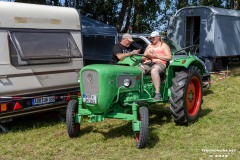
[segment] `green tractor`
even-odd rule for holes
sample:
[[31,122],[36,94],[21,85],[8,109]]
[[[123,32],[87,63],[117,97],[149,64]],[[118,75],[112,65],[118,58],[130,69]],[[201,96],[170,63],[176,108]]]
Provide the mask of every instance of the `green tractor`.
[[80,127],[83,116],[88,117],[90,122],[97,122],[102,121],[106,118],[111,118],[132,121],[132,129],[135,134],[137,148],[143,148],[147,145],[149,121],[148,105],[155,103],[170,103],[170,110],[175,123],[178,125],[187,125],[196,121],[199,117],[199,113],[201,108],[203,91],[202,77],[208,73],[205,67],[197,57],[183,51],[178,51],[173,54],[173,59],[168,65],[165,73],[161,75],[161,85],[160,89],[162,97],[160,101],[154,101],[155,89],[151,80],[151,75],[143,75],[140,68],[142,55],[135,55],[126,58],[115,65],[109,64],[94,64],[83,67],[80,72],[80,86],[81,96],[75,99],[70,100],[67,107],[66,120],[68,134],[71,138],[79,136],[80,132]]

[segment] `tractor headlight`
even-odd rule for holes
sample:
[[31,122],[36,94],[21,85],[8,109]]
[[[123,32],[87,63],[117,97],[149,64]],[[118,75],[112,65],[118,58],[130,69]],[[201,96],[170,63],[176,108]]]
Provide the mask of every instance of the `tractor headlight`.
[[125,87],[129,87],[131,84],[132,83],[130,79],[124,79],[123,83]]

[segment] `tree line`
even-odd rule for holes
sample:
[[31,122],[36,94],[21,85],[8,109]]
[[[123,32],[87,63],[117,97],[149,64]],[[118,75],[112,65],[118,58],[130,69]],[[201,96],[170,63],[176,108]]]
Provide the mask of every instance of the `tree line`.
[[116,27],[118,32],[128,32],[143,33],[150,32],[153,30],[167,31],[169,17],[173,15],[177,10],[187,6],[198,6],[200,5],[218,7],[227,9],[231,9],[240,10],[240,0],[177,0],[179,1],[173,0],[8,0],[11,1],[26,3],[41,4],[57,6],[73,7],[77,9],[81,14],[88,17],[110,25]]

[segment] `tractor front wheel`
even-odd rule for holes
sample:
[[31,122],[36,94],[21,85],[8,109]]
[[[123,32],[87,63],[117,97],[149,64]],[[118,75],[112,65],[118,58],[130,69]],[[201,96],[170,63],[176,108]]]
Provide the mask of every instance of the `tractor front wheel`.
[[76,137],[78,137],[80,133],[80,124],[75,122],[75,116],[77,115],[78,111],[78,102],[75,100],[70,100],[68,103],[66,115],[66,123],[69,137],[71,138]]
[[140,107],[139,110],[138,116],[138,120],[141,121],[140,131],[138,132],[136,132],[136,147],[139,148],[144,148],[146,146],[148,134],[149,117],[148,108],[146,107]]
[[199,114],[201,109],[202,99],[202,81],[201,76],[197,67],[191,67],[189,70],[185,71],[176,72],[175,74],[175,78],[173,80],[173,84],[171,88],[171,94],[170,101],[171,105],[170,110],[172,114],[172,116],[176,124],[181,125],[188,125],[189,123],[193,123],[199,118]]

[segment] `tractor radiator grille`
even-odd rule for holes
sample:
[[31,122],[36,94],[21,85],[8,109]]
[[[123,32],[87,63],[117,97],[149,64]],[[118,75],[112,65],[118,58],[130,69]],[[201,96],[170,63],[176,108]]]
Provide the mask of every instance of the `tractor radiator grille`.
[[84,93],[86,94],[93,95],[97,95],[99,92],[99,82],[98,73],[95,71],[91,70],[87,70],[82,73],[83,81]]

